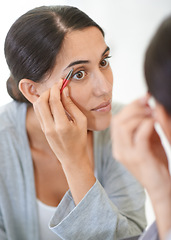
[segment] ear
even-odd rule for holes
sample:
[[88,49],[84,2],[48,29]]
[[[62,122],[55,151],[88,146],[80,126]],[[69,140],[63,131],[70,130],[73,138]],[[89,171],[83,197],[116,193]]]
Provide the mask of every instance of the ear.
[[23,79],[21,80],[20,80],[19,84],[19,88],[22,93],[29,102],[34,103],[40,95],[38,94],[37,89],[37,83],[31,80],[27,79]]

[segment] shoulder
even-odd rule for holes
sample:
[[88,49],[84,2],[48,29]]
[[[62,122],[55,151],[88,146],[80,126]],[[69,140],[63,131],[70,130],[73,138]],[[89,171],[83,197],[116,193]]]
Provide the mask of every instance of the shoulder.
[[24,116],[25,119],[26,108],[27,110],[27,105],[25,103],[21,103],[14,101],[13,101],[9,103],[0,107],[0,132],[8,129],[12,127],[18,128],[17,127],[17,126],[22,120]]
[[26,141],[25,132],[25,119],[27,106],[25,104],[16,102],[17,101],[13,101],[1,107],[0,108],[0,167],[1,165],[0,172],[0,178],[7,179],[7,174],[10,180],[12,175],[15,179],[18,174],[18,170],[21,166],[21,161],[25,160],[24,159],[23,154],[26,149],[25,145],[24,145]]
[[16,102],[17,101],[13,101],[5,105],[0,108],[0,162],[6,162],[7,159],[14,159],[14,156],[20,152],[20,144],[24,141],[25,131],[25,124],[26,110],[27,108],[25,104]]

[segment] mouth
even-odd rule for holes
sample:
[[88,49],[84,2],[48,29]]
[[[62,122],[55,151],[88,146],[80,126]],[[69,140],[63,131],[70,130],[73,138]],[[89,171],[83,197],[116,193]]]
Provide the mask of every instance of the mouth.
[[96,107],[91,110],[91,111],[104,112],[109,112],[111,109],[111,98],[110,100],[102,103]]

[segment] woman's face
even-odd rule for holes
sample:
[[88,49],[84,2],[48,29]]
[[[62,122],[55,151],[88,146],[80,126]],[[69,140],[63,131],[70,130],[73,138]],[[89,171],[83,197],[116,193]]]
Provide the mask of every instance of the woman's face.
[[43,82],[41,89],[42,92],[51,87],[52,87],[55,82],[59,81],[60,78],[65,78],[69,71],[73,68],[74,70],[70,81],[68,85],[70,96],[72,100],[77,106],[84,114],[87,118],[88,124],[88,130],[103,130],[108,127],[110,123],[111,113],[112,90],[113,86],[113,78],[111,69],[108,61],[109,55],[109,48],[106,44],[103,36],[99,29],[95,27],[89,27],[79,31],[73,31],[67,34],[64,41],[63,46],[57,58],[56,65],[52,73],[47,81]]

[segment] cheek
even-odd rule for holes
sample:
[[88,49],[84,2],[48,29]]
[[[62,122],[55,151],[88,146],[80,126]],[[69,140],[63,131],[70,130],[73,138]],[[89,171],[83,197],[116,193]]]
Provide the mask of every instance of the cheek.
[[112,70],[110,68],[110,77],[112,86],[113,88],[113,85],[114,79]]
[[106,78],[107,78],[110,85],[111,85],[111,90],[113,87],[113,79],[114,81],[113,77],[113,73],[111,68],[110,66],[106,74]]
[[75,105],[83,112],[85,112],[88,108],[89,101],[90,97],[90,90],[89,86],[81,86],[81,83],[80,86],[78,86],[79,84],[76,86],[76,84],[71,87],[70,86],[69,93],[70,91],[70,96]]
[[42,83],[38,83],[38,92],[40,95],[44,92],[53,87],[53,86],[56,82],[56,80],[49,80],[47,81],[46,81]]

